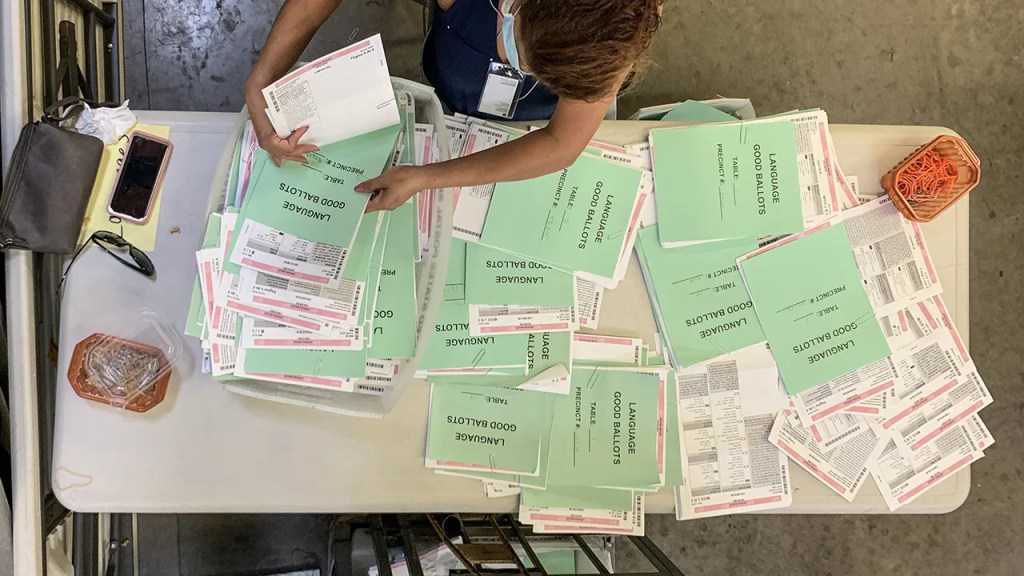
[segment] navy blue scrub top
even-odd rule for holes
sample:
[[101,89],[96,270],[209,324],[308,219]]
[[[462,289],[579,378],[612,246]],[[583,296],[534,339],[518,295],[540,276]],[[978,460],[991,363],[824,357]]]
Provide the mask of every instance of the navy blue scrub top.
[[[497,13],[491,0],[456,0],[447,11],[435,8],[432,28],[425,41],[423,55],[423,72],[441,100],[451,111],[473,116],[501,120],[506,120],[478,112],[477,108],[491,62],[502,62],[497,50]],[[559,98],[530,76],[526,76],[522,93],[512,120],[521,121],[551,119]],[[492,0],[499,5],[501,0]]]

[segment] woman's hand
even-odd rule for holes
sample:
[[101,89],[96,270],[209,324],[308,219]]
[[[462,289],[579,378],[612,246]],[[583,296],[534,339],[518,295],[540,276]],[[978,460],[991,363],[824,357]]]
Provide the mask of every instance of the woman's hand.
[[286,139],[279,138],[268,119],[263,126],[259,126],[254,121],[254,128],[259,145],[268,153],[276,165],[280,166],[283,160],[290,160],[306,164],[305,154],[319,150],[317,146],[310,144],[298,144],[299,139],[307,132],[308,127],[303,127],[296,130]]
[[421,190],[428,187],[428,183],[421,167],[411,166],[399,166],[389,170],[378,177],[366,181],[355,187],[356,192],[374,193],[366,207],[366,212],[368,213],[380,210],[392,210],[402,205],[410,198]]

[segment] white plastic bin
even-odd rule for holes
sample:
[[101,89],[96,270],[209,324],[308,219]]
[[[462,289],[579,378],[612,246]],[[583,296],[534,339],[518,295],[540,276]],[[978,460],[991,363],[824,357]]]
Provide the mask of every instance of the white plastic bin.
[[[419,306],[416,357],[402,362],[390,388],[381,396],[335,391],[254,380],[231,381],[226,383],[227,389],[238,394],[352,416],[382,418],[391,411],[412,379],[418,363],[426,348],[427,336],[424,329],[435,323],[443,291],[444,279],[449,257],[452,214],[452,191],[448,189],[437,190],[433,221],[435,230],[429,255],[417,266],[417,301]],[[450,144],[442,107],[432,88],[403,79],[392,77],[392,84],[396,90],[404,90],[414,94],[417,123],[429,123],[434,125],[441,161],[449,159]],[[220,209],[230,175],[234,146],[248,118],[247,110],[243,109],[232,138],[222,154],[211,189],[207,213]]]

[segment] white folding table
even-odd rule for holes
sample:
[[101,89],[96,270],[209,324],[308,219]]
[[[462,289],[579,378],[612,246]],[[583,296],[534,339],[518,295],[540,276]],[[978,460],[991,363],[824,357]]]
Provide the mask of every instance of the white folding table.
[[[140,122],[169,125],[175,149],[164,186],[157,249],[152,258],[159,272],[156,283],[129,271],[99,250],[87,250],[71,270],[62,305],[52,484],[59,499],[71,510],[93,512],[340,512],[509,511],[516,508],[515,498],[487,499],[478,481],[435,475],[423,465],[428,384],[414,381],[389,417],[379,420],[346,417],[258,400],[231,393],[200,371],[201,352],[198,340],[183,337],[184,349],[164,402],[146,414],[127,413],[77,397],[65,376],[75,343],[143,307],[157,311],[182,332],[196,268],[194,256],[204,230],[211,178],[236,122],[235,114],[142,112]],[[858,175],[862,190],[876,190],[879,176],[916,147],[946,130],[939,127],[831,126],[840,163],[848,175]],[[965,341],[968,336],[968,206],[965,200],[924,230],[945,291],[944,298]],[[655,325],[635,258],[621,287],[606,294],[598,333],[639,336],[652,345]],[[853,503],[847,502],[793,464],[794,505],[782,513],[883,513],[888,511],[872,481],[867,483]],[[900,511],[914,513],[943,513],[957,508],[968,495],[971,472],[963,470]],[[620,144],[644,140],[652,122],[606,122],[597,135],[598,140]],[[648,497],[648,512],[669,513],[675,508],[670,490]],[[25,282],[10,286],[9,302],[27,299],[31,285]]]

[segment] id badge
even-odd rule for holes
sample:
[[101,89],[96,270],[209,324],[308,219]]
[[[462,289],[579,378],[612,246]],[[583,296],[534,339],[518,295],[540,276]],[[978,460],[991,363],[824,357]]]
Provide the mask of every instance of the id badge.
[[513,117],[523,88],[524,80],[522,73],[510,65],[499,62],[490,62],[486,81],[477,108],[479,112],[508,119]]

